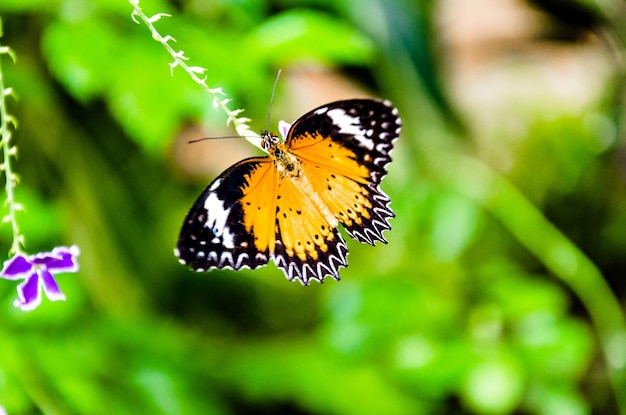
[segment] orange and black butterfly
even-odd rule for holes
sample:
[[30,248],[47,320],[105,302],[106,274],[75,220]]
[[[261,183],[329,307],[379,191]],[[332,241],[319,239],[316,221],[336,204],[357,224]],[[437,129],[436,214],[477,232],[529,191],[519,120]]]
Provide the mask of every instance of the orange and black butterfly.
[[281,141],[276,134],[263,133],[262,146],[268,156],[248,158],[233,165],[212,182],[194,204],[183,223],[175,253],[181,262],[196,270],[258,268],[273,260],[290,281],[296,279],[306,286],[311,280],[322,281],[328,274],[339,281],[339,269],[346,266],[347,246],[337,228],[340,223],[350,236],[360,242],[373,245],[378,241],[386,243],[382,233],[390,228],[389,219],[394,217],[389,198],[379,187],[391,160],[390,153],[402,127],[397,109],[389,102],[366,99],[355,99],[330,103],[313,110],[301,117],[289,127],[285,141]]

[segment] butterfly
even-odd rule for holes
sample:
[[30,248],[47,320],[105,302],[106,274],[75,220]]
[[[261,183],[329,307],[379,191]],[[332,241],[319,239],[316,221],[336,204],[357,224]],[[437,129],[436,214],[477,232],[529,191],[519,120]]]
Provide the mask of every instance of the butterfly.
[[290,281],[297,280],[307,286],[312,279],[321,282],[328,275],[339,281],[339,268],[347,266],[347,245],[338,230],[339,223],[354,240],[372,245],[379,241],[386,243],[383,232],[392,228],[388,220],[394,217],[389,198],[379,187],[387,172],[391,151],[401,129],[401,120],[396,109],[390,102],[368,99],[353,99],[334,102],[319,107],[303,115],[289,127],[285,140],[281,141],[275,133],[262,133],[262,147],[268,156],[248,158],[233,165],[213,181],[198,198],[184,220],[175,252],[180,262],[196,270],[258,268],[272,260]]

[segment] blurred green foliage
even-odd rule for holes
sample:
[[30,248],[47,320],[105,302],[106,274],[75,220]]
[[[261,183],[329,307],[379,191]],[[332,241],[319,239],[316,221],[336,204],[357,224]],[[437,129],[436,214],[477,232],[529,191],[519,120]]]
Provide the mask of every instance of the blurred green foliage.
[[[4,35],[0,40],[17,51],[18,63],[1,62],[6,82],[20,97],[8,104],[19,121],[18,198],[27,208],[19,217],[30,253],[73,242],[81,247],[81,272],[57,278],[68,301],[44,304],[29,314],[13,308],[14,284],[0,283],[0,402],[9,414],[102,414],[106,413],[221,414],[235,413],[346,414],[556,414],[625,413],[623,305],[626,297],[626,204],[623,132],[623,73],[612,72],[598,98],[579,110],[539,99],[514,108],[522,130],[495,119],[497,136],[484,135],[473,118],[457,114],[445,84],[435,1],[316,1],[276,0],[144,2],[147,15],[163,11],[172,15],[155,23],[161,33],[172,35],[194,65],[207,67],[208,85],[222,87],[262,130],[275,71],[313,63],[336,69],[359,81],[373,95],[389,98],[399,107],[405,126],[384,185],[397,215],[387,245],[372,248],[349,241],[351,255],[341,281],[303,287],[287,282],[273,265],[258,271],[192,273],[178,264],[172,253],[182,218],[210,177],[193,179],[180,173],[172,155],[175,137],[187,123],[222,126],[226,117],[214,111],[209,97],[181,71],[168,72],[169,57],[143,26],[133,23],[129,3],[104,0],[3,0],[0,6]],[[619,46],[624,23],[598,18],[605,5],[587,0],[580,9],[597,25],[605,24]],[[286,87],[279,83],[272,119],[289,110]],[[0,239],[7,252],[11,242],[8,229],[1,228]]]

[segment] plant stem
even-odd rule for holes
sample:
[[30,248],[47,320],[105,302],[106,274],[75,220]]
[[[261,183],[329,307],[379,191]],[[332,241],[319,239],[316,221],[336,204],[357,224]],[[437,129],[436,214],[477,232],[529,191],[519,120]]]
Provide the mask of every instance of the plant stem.
[[[12,159],[16,154],[16,147],[11,146],[12,133],[9,124],[10,122],[15,129],[16,122],[13,116],[8,113],[6,102],[6,98],[12,94],[12,89],[4,86],[4,77],[0,60],[0,131],[1,139],[0,144],[2,148],[3,158],[3,162],[0,167],[4,171],[5,179],[5,189],[6,195],[5,204],[8,208],[8,213],[2,220],[3,224],[7,222],[11,224],[13,239],[10,251],[12,254],[22,253],[22,249],[24,240],[19,230],[16,213],[21,210],[21,206],[15,199],[14,190],[18,180],[18,176],[13,172],[11,163]],[[12,50],[8,47],[4,46],[0,46],[0,58],[4,55],[8,55],[15,63],[16,57]]]
[[162,36],[152,24],[163,17],[169,17],[169,15],[164,13],[158,13],[150,17],[146,16],[139,4],[139,0],[128,0],[133,8],[132,16],[134,21],[138,23],[137,17],[147,26],[151,33],[154,40],[162,44],[174,60],[170,64],[170,71],[179,65],[190,77],[194,82],[201,86],[204,91],[212,98],[214,108],[220,108],[227,116],[227,124],[233,124],[238,134],[246,139],[254,145],[262,149],[261,142],[261,138],[258,134],[253,132],[247,124],[250,120],[244,117],[238,117],[242,109],[230,110],[227,105],[231,100],[228,98],[219,98],[225,94],[221,88],[210,88],[206,83],[206,76],[201,78],[197,75],[205,73],[208,69],[197,66],[190,66],[185,62],[189,59],[184,55],[184,51],[175,51],[169,43],[176,39],[169,35]]
[[482,205],[503,223],[516,238],[530,251],[558,278],[571,288],[585,306],[595,329],[617,405],[620,415],[626,415],[626,322],[620,304],[599,270],[587,256],[577,247],[557,228],[517,189],[508,181],[483,163],[458,154],[441,155],[435,159],[440,160],[448,159],[453,161],[444,169],[445,173],[458,191]]

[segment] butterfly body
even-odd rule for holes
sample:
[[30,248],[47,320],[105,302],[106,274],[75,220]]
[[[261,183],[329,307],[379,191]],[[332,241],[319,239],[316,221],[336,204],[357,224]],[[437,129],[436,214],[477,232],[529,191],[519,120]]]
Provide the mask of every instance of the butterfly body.
[[390,159],[389,154],[399,133],[401,123],[395,108],[386,101],[364,100],[349,100],[327,104],[306,114],[291,125],[285,141],[280,141],[277,136],[266,132],[262,137],[262,147],[269,155],[246,159],[229,168],[210,184],[191,209],[184,222],[175,252],[181,262],[198,271],[207,271],[214,268],[257,268],[273,260],[290,281],[296,279],[306,285],[311,280],[322,281],[327,274],[339,280],[339,269],[346,266],[347,246],[337,228],[340,222],[350,236],[359,241],[373,245],[378,241],[385,242],[383,231],[390,229],[389,221],[394,215],[389,206],[389,198],[378,188]]

